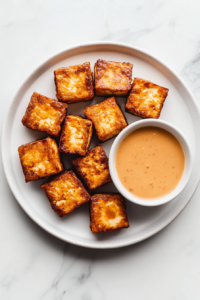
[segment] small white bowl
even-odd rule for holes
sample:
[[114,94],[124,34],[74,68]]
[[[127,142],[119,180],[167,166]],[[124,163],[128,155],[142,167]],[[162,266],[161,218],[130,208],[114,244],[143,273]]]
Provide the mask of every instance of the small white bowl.
[[[174,126],[168,122],[155,119],[148,119],[135,122],[126,127],[116,138],[112,145],[109,156],[109,166],[111,177],[115,186],[122,195],[127,199],[137,204],[145,206],[157,206],[168,202],[172,200],[181,193],[184,188],[188,182],[191,174],[192,168],[192,163],[193,159],[191,150],[187,140],[183,134]],[[176,188],[170,193],[158,199],[145,200],[141,199],[134,195],[129,192],[122,184],[119,178],[117,173],[115,159],[116,161],[116,153],[119,146],[123,139],[132,132],[140,128],[144,127],[148,127],[151,126],[158,127],[166,130],[175,136],[180,143],[184,152],[185,158],[185,166],[183,174],[181,179]]]

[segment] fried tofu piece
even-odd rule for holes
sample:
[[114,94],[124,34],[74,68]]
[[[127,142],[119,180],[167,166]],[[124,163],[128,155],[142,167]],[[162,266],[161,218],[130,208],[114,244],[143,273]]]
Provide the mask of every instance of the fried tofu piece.
[[123,62],[124,63],[109,61],[107,61],[100,59],[95,63],[95,91],[96,95],[103,96],[115,95],[118,96],[126,96],[130,90],[131,89],[132,79],[132,72],[133,66],[131,63],[127,63]]
[[122,112],[115,99],[115,97],[110,97],[104,101],[95,105],[89,106],[91,107],[87,107],[84,111],[85,116],[93,122],[98,138],[102,142],[107,140],[110,139],[118,134],[128,125]]
[[63,121],[67,112],[67,104],[63,103],[61,103],[53,99],[44,96],[35,92],[34,92],[32,96],[28,106],[26,110],[26,112],[22,120],[23,125],[33,130],[42,131],[46,132],[50,135],[54,136],[58,136],[61,129],[61,124]]
[[90,208],[90,225],[91,229],[94,234],[101,232],[105,232],[118,230],[124,228],[128,228],[129,224],[126,212],[126,208],[124,198],[119,194],[96,194],[91,197]]
[[108,164],[108,159],[105,152],[101,146],[97,146],[89,151],[87,153],[84,157],[81,158],[77,158],[73,160],[73,164],[75,168],[89,190],[92,190],[101,186],[111,181]]
[[90,200],[90,196],[79,179],[77,177],[73,171],[64,171],[63,173],[56,177],[52,180],[41,185],[42,189],[44,190],[53,210],[57,213],[59,217],[63,217],[76,209],[83,204]]
[[60,141],[59,148],[60,151],[65,153],[76,154],[83,156],[87,153],[90,143],[92,135],[92,123],[90,120],[84,119],[78,116],[70,115],[68,115],[65,119],[65,121],[62,129]]
[[93,81],[92,77],[92,73],[90,67],[90,62],[85,63],[73,66],[60,68],[54,71],[54,76],[56,87],[56,92],[57,92],[56,96],[59,101],[64,101],[68,103],[72,103],[76,102],[85,101],[93,99],[94,95]]
[[125,107],[127,111],[142,118],[159,118],[164,102],[168,94],[168,89],[155,84],[143,79],[139,78],[135,78],[133,84],[132,89],[127,100]]
[[44,177],[48,177],[52,175],[56,174],[60,172],[64,169],[60,159],[60,157],[57,145],[54,139],[47,137],[47,138],[26,144],[19,147],[18,150],[21,163],[26,182],[33,181]]

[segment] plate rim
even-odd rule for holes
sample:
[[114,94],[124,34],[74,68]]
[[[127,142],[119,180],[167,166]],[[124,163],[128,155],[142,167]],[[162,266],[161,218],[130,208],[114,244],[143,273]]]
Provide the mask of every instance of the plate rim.
[[33,69],[25,79],[19,86],[7,108],[4,118],[2,126],[1,137],[1,156],[3,167],[4,173],[9,186],[14,196],[18,203],[30,218],[39,226],[50,234],[66,242],[79,246],[96,249],[111,249],[123,247],[138,243],[144,240],[149,238],[157,233],[163,229],[167,226],[174,220],[175,220],[184,209],[190,201],[194,194],[197,188],[200,181],[200,169],[199,167],[198,175],[196,179],[196,183],[194,188],[189,197],[187,202],[183,205],[178,213],[174,215],[169,216],[166,222],[161,226],[151,232],[146,232],[148,233],[135,241],[120,242],[120,240],[113,241],[114,243],[109,245],[106,240],[106,244],[98,245],[100,244],[89,244],[86,239],[85,242],[77,242],[73,240],[68,239],[59,234],[54,232],[51,228],[47,227],[36,219],[26,207],[24,207],[21,201],[15,193],[15,189],[12,185],[9,173],[9,169],[6,163],[6,149],[4,149],[4,145],[6,141],[7,136],[6,135],[7,124],[10,114],[19,94],[23,91],[23,89],[40,68],[44,67],[50,60],[52,60],[58,56],[70,51],[90,46],[119,46],[133,50],[147,56],[157,62],[165,68],[174,75],[185,89],[190,96],[197,113],[199,119],[200,121],[200,108],[199,108],[195,98],[192,93],[188,87],[179,75],[170,67],[161,60],[149,52],[144,49],[130,45],[125,43],[109,41],[95,41],[97,42],[92,42],[73,45],[62,50],[44,60]]

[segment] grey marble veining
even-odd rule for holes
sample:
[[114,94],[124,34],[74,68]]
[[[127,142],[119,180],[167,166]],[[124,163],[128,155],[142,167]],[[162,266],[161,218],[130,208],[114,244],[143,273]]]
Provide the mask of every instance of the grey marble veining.
[[195,96],[197,101],[200,102],[200,46],[198,42],[198,48],[197,46],[196,52],[190,61],[187,62],[183,69],[181,73],[182,77],[183,77],[190,87],[192,91]]
[[[45,232],[28,217],[17,203],[9,188],[1,167],[0,172],[1,195],[0,203],[0,300],[7,300],[64,300],[134,299],[139,300],[200,300],[199,282],[200,256],[200,220],[199,216],[200,206],[200,190],[199,187],[189,205],[173,223],[153,237],[139,244],[120,249],[110,250],[97,250],[87,249],[71,245],[59,240]],[[185,80],[195,95],[198,102],[200,101],[200,2],[195,0],[188,1],[128,0],[109,0],[95,1],[91,0],[57,1],[35,1],[13,0],[9,1],[1,0],[0,5],[0,33],[1,45],[0,49],[1,71],[1,103],[0,116],[2,121],[8,105],[19,86],[29,73],[46,58],[67,47],[74,44],[96,41],[116,41],[128,43],[145,49],[166,62]]]

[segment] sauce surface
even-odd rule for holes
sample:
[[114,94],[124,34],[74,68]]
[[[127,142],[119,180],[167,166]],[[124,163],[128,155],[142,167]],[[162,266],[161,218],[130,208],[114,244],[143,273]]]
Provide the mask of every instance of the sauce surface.
[[168,194],[176,188],[183,174],[185,163],[185,158],[182,147],[177,139],[169,132],[163,129],[155,127],[143,127],[129,134],[120,144],[116,154],[116,167],[119,179],[125,188],[134,195],[145,200],[149,200],[161,197]]

